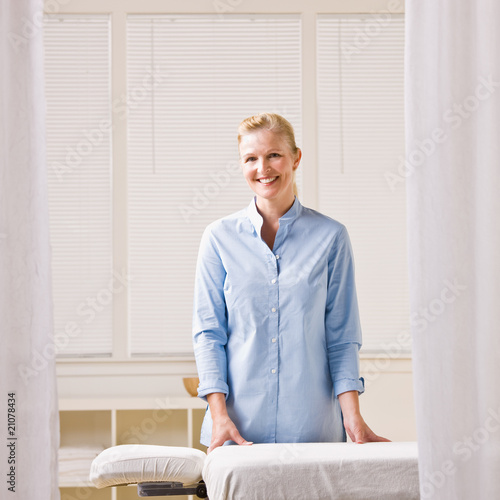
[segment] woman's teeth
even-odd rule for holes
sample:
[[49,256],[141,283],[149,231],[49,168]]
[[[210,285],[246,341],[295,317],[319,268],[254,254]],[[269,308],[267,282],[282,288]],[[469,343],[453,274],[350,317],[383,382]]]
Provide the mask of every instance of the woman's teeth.
[[267,184],[274,181],[278,177],[271,177],[273,178],[259,179],[257,180],[262,183]]

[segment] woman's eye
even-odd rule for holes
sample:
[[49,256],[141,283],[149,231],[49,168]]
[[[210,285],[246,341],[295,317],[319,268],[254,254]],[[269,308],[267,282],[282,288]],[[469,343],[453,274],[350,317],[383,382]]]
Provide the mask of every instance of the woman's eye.
[[273,153],[269,156],[274,157],[280,157],[281,155],[277,153]]
[[254,157],[249,157],[245,160],[245,164],[246,163],[250,161],[254,161],[257,159]]

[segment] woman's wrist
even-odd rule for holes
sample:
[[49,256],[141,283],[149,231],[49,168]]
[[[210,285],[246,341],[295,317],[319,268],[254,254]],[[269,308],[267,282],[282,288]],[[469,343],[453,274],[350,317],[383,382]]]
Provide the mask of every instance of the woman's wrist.
[[223,393],[212,393],[207,395],[207,401],[209,405],[210,409],[211,416],[213,421],[223,421],[229,418],[226,405],[225,398],[226,395]]
[[358,392],[355,390],[351,391],[348,391],[338,395],[338,397],[341,407],[344,420],[352,420],[361,418],[361,415],[359,405],[359,399]]

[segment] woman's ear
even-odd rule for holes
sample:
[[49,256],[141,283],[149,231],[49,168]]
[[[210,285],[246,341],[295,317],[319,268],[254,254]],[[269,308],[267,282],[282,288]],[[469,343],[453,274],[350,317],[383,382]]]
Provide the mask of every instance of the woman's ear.
[[300,148],[297,148],[296,158],[294,162],[293,168],[295,171],[298,167],[300,163],[302,155],[302,152]]

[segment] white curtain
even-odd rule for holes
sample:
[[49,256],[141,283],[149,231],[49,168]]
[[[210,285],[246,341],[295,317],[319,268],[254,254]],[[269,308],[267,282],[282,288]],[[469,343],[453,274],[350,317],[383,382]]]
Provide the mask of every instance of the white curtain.
[[54,351],[52,340],[52,310],[47,187],[45,156],[45,111],[43,85],[42,0],[1,0],[0,5],[0,299],[0,425],[2,442],[0,448],[1,498],[53,500],[59,498],[57,475],[57,453],[59,436]]
[[411,306],[414,349],[414,379],[417,414],[421,497],[437,499],[500,499],[500,311],[500,29],[500,2],[496,0],[406,0],[406,103],[407,165],[396,174],[407,179]]

